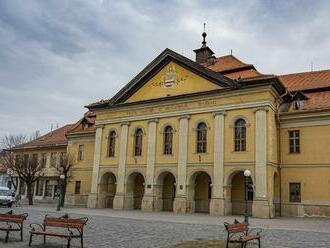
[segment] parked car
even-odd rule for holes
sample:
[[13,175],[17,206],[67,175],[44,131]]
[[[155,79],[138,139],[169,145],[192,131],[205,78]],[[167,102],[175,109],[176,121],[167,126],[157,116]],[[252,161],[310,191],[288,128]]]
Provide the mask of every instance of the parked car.
[[4,205],[10,208],[11,208],[13,203],[15,200],[15,194],[9,188],[5,187],[0,187],[0,205]]

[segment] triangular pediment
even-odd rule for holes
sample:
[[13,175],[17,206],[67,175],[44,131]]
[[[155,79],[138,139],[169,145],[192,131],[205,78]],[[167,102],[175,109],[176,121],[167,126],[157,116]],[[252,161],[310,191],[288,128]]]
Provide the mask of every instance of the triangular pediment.
[[183,95],[208,91],[231,87],[233,83],[231,79],[227,78],[220,74],[212,71],[181,55],[178,54],[169,49],[166,49],[129,83],[110,100],[110,104],[127,103],[137,102],[155,99],[162,99],[168,97]]

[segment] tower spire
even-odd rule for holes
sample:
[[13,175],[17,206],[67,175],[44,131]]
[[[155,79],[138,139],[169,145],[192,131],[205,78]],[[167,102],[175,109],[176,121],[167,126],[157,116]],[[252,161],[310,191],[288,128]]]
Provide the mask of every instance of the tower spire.
[[202,43],[202,47],[206,47],[206,37],[207,35],[205,29],[206,31],[205,27],[206,29],[206,23],[202,24],[204,25],[204,32],[202,34],[203,39]]

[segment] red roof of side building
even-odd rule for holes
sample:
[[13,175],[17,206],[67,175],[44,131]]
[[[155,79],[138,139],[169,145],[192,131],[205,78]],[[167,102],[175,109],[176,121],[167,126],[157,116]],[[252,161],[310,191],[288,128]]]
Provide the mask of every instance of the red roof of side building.
[[67,134],[83,132],[92,131],[96,130],[95,129],[95,125],[94,127],[96,116],[95,112],[89,111],[85,113],[83,118],[78,121],[77,123],[72,126],[70,130],[67,131]]
[[290,91],[306,90],[319,88],[330,87],[330,70],[322,70],[320,71],[306,72],[289,74],[285,75],[280,75],[279,78],[288,89]]
[[321,109],[330,108],[330,91],[320,91],[322,92],[305,93],[305,94],[308,98],[308,99],[304,104],[303,110]]
[[67,145],[67,140],[65,135],[67,131],[71,129],[74,125],[75,124],[69,124],[64,126],[46,134],[36,139],[23,144],[17,146],[12,149],[14,150],[25,149],[49,147],[63,146]]

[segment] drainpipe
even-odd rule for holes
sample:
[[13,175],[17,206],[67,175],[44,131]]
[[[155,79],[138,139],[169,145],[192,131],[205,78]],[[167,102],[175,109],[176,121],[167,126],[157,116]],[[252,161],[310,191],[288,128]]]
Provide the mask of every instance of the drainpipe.
[[277,102],[277,113],[276,113],[278,124],[278,149],[279,163],[280,161],[278,172],[279,170],[279,210],[280,218],[282,215],[282,178],[281,173],[282,163],[281,144],[281,126],[279,114],[280,114],[279,108],[282,101],[282,97],[287,94],[290,94],[288,90],[286,89],[284,94],[283,94],[280,96],[279,97],[276,102]]

